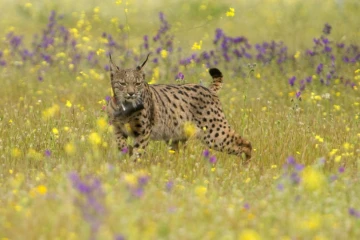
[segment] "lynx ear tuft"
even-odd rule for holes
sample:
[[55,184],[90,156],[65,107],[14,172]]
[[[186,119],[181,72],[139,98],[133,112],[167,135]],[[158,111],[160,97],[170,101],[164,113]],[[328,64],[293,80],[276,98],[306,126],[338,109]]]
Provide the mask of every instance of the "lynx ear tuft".
[[114,64],[112,60],[111,54],[109,54],[110,67],[110,71],[113,71],[117,69],[118,71],[119,69],[119,67]]
[[141,66],[137,66],[136,69],[138,70],[142,70],[142,69],[145,65],[148,60],[149,56],[151,53],[148,53],[148,54],[145,61],[143,62]]

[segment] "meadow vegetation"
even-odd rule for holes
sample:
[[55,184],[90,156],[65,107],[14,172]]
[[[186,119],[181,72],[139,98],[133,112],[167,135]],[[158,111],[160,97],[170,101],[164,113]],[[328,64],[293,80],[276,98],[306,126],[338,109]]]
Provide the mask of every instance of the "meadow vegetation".
[[[332,1],[270,0],[244,1],[216,1],[206,0],[184,1],[106,1],[29,1],[0,1],[2,11],[0,38],[0,239],[251,239],[360,239],[360,186],[358,165],[360,161],[360,36],[359,19],[360,5],[357,0]],[[151,142],[144,157],[136,164],[116,148],[112,126],[108,122],[104,108],[111,95],[108,54],[111,53],[116,64],[125,68],[134,67],[145,59],[147,52],[153,52],[145,70],[148,83],[200,83],[208,85],[211,79],[207,71],[211,67],[217,67],[223,72],[225,85],[219,94],[227,119],[236,131],[252,142],[253,156],[250,165],[243,166],[239,158],[208,149],[198,141],[192,139],[176,154],[164,142]]]

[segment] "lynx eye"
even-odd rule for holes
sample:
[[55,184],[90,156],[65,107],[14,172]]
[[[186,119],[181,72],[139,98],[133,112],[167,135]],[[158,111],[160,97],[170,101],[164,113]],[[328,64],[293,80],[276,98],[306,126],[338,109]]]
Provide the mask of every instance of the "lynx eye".
[[127,85],[126,82],[120,82],[118,83],[122,86],[126,86]]
[[141,84],[141,82],[136,82],[135,84],[136,86],[140,86]]

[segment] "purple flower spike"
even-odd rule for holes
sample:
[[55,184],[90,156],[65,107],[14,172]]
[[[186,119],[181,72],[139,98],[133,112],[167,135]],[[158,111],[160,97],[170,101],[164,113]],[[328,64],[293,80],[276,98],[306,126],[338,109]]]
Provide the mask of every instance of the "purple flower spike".
[[301,95],[301,91],[298,91],[296,94],[296,98],[299,98]]
[[341,166],[340,168],[339,166],[338,172],[340,173],[344,173],[345,169],[345,167]]
[[290,86],[294,86],[295,80],[296,82],[296,78],[294,75],[293,77],[289,78],[288,83],[289,81]]
[[317,67],[316,71],[318,75],[319,74],[323,71],[323,65],[321,62]]

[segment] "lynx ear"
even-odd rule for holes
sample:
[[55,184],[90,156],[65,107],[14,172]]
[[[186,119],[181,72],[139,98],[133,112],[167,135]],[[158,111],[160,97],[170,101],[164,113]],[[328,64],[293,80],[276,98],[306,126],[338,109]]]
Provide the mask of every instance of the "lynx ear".
[[114,64],[112,60],[111,54],[109,54],[110,69],[110,72],[113,72],[115,70],[119,70],[119,67]]
[[148,53],[148,54],[145,61],[143,62],[141,66],[139,64],[139,67],[138,65],[136,69],[138,70],[142,70],[142,69],[145,65],[148,60],[149,56],[151,53]]

